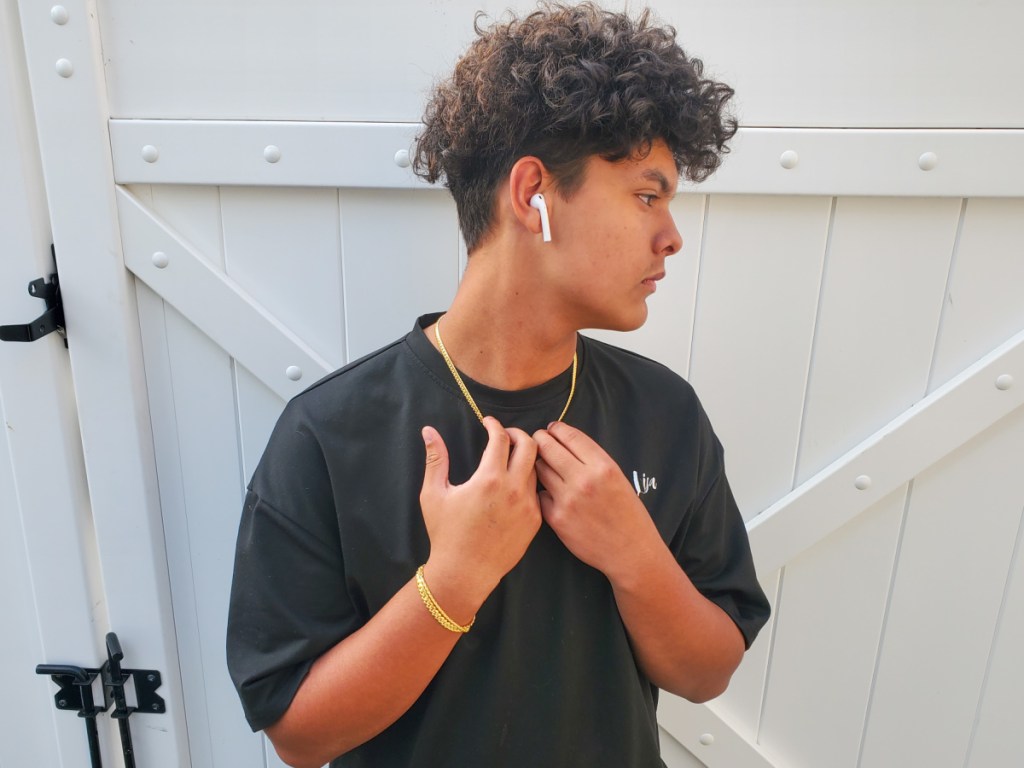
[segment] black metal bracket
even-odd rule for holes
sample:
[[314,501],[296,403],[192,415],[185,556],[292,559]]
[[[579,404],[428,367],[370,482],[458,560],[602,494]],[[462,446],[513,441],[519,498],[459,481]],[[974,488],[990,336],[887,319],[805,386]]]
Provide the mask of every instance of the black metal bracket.
[[[127,768],[134,768],[134,758],[128,719],[135,712],[162,714],[166,712],[165,700],[156,692],[163,682],[159,670],[122,669],[120,665],[123,655],[117,635],[110,632],[106,637],[108,660],[99,668],[85,668],[69,665],[38,664],[36,668],[37,674],[50,676],[59,689],[54,698],[58,710],[77,711],[78,716],[85,719],[93,768],[101,768],[101,764],[95,717],[113,708],[110,717],[119,722],[122,751]],[[102,682],[103,698],[101,703],[94,701],[93,684],[98,676]],[[128,706],[125,688],[130,680],[135,689],[136,706]]]
[[[30,342],[56,331],[62,336],[65,336],[63,303],[61,297],[58,276],[55,271],[49,276],[50,282],[41,277],[32,281],[28,285],[29,294],[44,301],[47,309],[35,320],[25,325],[0,325],[0,341],[23,342]],[[51,244],[51,253],[55,256],[55,249]]]

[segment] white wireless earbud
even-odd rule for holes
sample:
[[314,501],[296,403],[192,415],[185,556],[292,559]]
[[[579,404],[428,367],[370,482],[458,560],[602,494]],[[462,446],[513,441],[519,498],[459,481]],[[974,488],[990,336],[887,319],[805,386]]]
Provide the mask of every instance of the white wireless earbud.
[[543,194],[537,193],[532,196],[530,200],[530,206],[538,210],[541,218],[542,232],[542,238],[544,242],[551,242],[551,234],[547,208]]

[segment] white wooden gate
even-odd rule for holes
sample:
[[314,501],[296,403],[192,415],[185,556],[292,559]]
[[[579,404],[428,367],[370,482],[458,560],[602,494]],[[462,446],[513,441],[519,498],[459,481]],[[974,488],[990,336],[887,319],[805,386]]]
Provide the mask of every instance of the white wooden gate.
[[[659,10],[740,94],[744,128],[722,172],[673,203],[686,243],[653,301],[649,325],[617,341],[665,362],[694,382],[726,446],[729,469],[775,614],[724,697],[700,707],[666,695],[660,707],[667,761],[673,766],[1003,766],[1024,762],[1009,713],[1024,712],[1024,670],[1013,656],[1024,640],[1024,565],[1018,553],[1024,497],[1024,103],[1000,84],[1021,81],[1024,59],[1012,39],[1024,11],[1007,3],[977,9],[964,0],[931,12],[926,40],[917,43],[918,17],[903,8],[791,4],[787,16],[750,2],[739,19],[714,3],[667,3]],[[223,667],[223,638],[232,553],[242,490],[284,401],[324,373],[404,333],[418,313],[445,307],[465,258],[448,195],[419,184],[405,166],[425,90],[469,40],[472,8],[468,3],[290,7],[273,4],[70,2],[59,8],[22,0],[19,6],[52,224],[66,298],[71,359],[105,607],[134,665],[163,669],[170,714],[135,719],[141,766],[250,766],[276,763],[265,742],[249,733]],[[949,51],[968,50],[974,70]]]

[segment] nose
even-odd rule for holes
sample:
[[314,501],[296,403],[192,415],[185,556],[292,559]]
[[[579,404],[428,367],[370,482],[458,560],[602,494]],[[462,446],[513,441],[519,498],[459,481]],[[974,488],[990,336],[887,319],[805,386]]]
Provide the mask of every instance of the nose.
[[675,224],[674,219],[670,213],[666,211],[665,223],[657,237],[655,251],[665,257],[678,253],[682,249],[683,240]]

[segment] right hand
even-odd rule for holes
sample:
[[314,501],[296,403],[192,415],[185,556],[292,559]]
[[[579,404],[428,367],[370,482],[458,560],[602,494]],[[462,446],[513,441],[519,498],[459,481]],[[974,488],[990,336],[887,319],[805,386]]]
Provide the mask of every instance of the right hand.
[[426,464],[420,502],[431,546],[430,556],[425,569],[425,578],[441,605],[456,619],[456,610],[467,620],[479,607],[505,574],[519,562],[542,523],[535,467],[537,445],[528,434],[516,428],[505,430],[495,418],[488,416],[482,421],[489,437],[478,468],[466,482],[460,485],[449,484],[449,453],[439,433],[429,425],[422,430],[426,451]]

